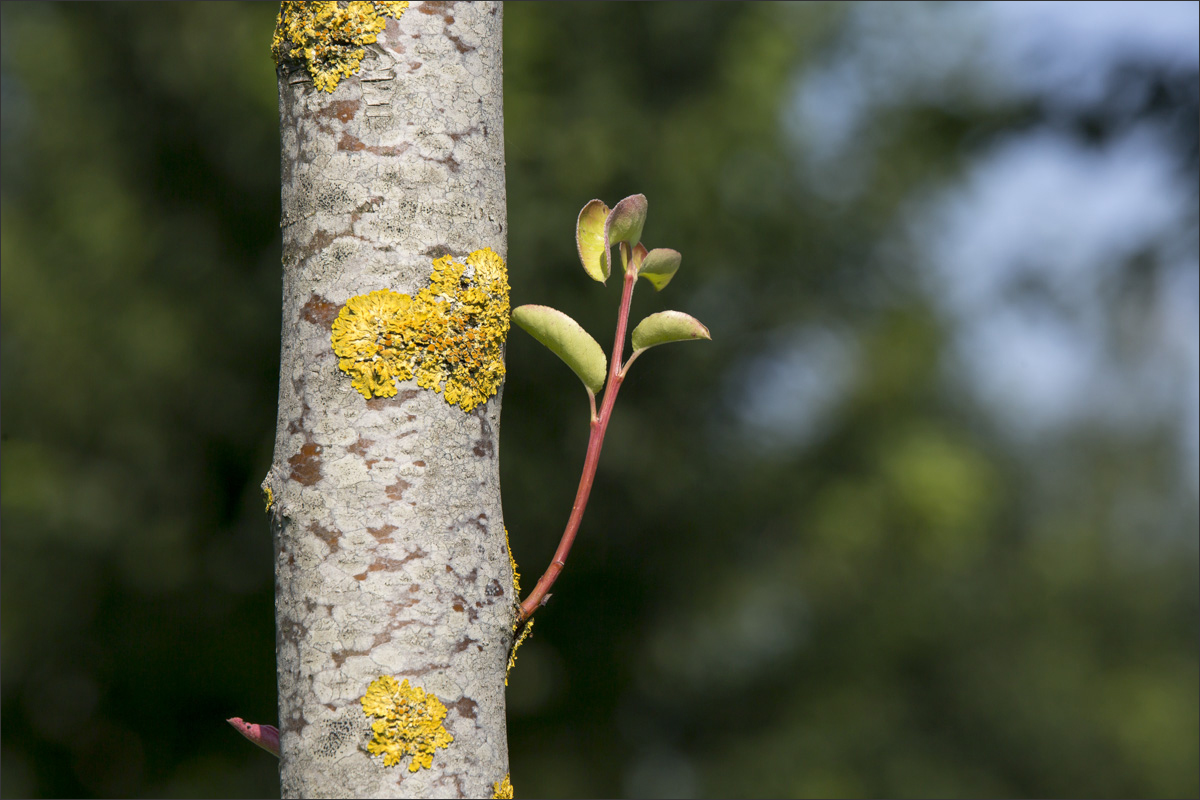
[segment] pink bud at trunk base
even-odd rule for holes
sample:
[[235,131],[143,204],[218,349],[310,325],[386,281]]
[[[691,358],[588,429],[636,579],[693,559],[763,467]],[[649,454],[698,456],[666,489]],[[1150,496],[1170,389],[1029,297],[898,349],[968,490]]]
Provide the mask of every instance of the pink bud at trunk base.
[[267,751],[278,757],[280,752],[280,741],[278,729],[274,726],[247,723],[239,717],[235,717],[226,720],[247,739]]

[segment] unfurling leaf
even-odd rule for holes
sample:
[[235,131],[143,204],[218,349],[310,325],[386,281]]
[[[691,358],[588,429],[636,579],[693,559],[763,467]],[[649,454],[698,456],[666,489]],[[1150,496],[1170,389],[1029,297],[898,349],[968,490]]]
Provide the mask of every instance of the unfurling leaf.
[[642,263],[648,252],[647,249],[643,243],[640,242],[633,247],[631,262],[632,267],[635,271],[640,269]]
[[593,394],[600,392],[604,385],[607,367],[607,361],[601,346],[578,323],[562,312],[546,306],[536,305],[525,305],[513,310],[512,320],[560,357],[576,374]]
[[606,254],[613,245],[626,241],[632,247],[638,244],[645,222],[648,206],[646,198],[642,193],[624,198],[610,212],[605,223],[604,246]]
[[646,253],[642,260],[638,271],[638,275],[647,279],[654,287],[658,291],[665,287],[673,277],[681,264],[681,254],[677,251],[667,248],[657,248]]
[[689,315],[676,311],[663,311],[648,316],[639,323],[632,333],[632,344],[635,352],[666,343],[699,339],[712,339],[709,331],[703,324]]
[[593,199],[584,206],[579,215],[577,222],[577,249],[584,269],[591,278],[602,283],[606,281],[610,273],[610,262],[608,249],[605,245],[605,229],[610,210],[601,200]]

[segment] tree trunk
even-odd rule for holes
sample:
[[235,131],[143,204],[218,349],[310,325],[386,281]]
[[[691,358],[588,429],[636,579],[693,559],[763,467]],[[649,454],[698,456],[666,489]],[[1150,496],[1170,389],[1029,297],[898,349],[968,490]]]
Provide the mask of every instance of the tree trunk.
[[[285,797],[489,797],[508,771],[504,682],[516,602],[501,510],[497,463],[503,333],[507,330],[506,225],[502,113],[501,10],[500,3],[328,4],[285,6],[276,36],[282,144],[283,320],[278,424],[273,466],[264,484],[276,542],[276,609],[282,792]],[[371,687],[377,703],[398,701],[393,716],[366,716],[362,700]],[[332,332],[353,338],[358,323],[360,337],[335,353]],[[504,317],[492,358],[478,341],[497,331]],[[504,290],[503,302],[483,284],[489,274]],[[393,304],[371,310],[367,295]]]

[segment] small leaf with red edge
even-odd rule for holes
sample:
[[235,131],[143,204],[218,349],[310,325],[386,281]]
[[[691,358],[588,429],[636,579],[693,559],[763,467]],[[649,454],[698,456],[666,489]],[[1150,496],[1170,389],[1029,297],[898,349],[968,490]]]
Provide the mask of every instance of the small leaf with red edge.
[[605,239],[604,246],[606,254],[615,244],[626,242],[632,247],[638,244],[645,222],[648,206],[647,198],[642,193],[624,198],[610,211],[605,224]]
[[577,222],[577,249],[583,267],[589,276],[595,280],[604,283],[610,274],[610,261],[608,249],[605,245],[605,229],[610,210],[601,200],[593,199],[584,206],[579,215]]
[[712,340],[708,328],[691,316],[677,311],[663,311],[648,316],[639,323],[632,333],[632,345],[635,352],[666,343],[702,339]]
[[638,276],[646,278],[658,292],[667,285],[673,277],[681,264],[681,254],[677,251],[667,248],[657,248],[648,252],[644,257],[638,271]]

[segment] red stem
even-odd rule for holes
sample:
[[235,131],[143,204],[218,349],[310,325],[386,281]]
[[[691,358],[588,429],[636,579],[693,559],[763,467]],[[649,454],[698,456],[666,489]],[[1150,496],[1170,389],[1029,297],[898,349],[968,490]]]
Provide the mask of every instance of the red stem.
[[529,619],[545,601],[551,588],[561,572],[576,537],[591,491],[606,431],[624,375],[621,370],[626,331],[636,273],[630,269],[625,275],[614,345],[610,359],[609,372],[599,415],[591,421],[588,446],[581,478],[570,517],[551,563],[534,588],[521,605],[519,622]]

